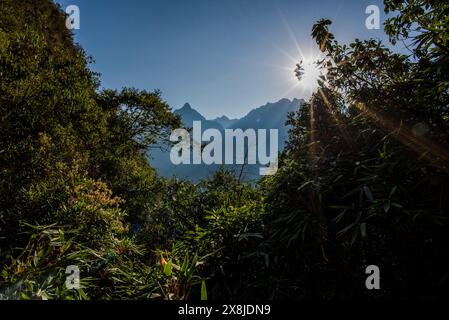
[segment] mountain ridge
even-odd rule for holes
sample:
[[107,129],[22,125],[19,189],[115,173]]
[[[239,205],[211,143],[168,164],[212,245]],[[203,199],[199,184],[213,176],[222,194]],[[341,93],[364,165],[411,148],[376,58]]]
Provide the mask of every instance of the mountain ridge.
[[237,119],[231,119],[224,115],[223,116],[213,119],[213,121],[215,121],[221,124],[225,129],[228,128],[241,119],[235,118]]
[[[298,110],[305,102],[303,99],[291,99],[283,98],[276,102],[269,102],[262,106],[253,109],[240,119],[229,119],[226,115],[210,120],[207,119],[187,102],[181,108],[174,111],[179,117],[180,115],[184,128],[193,128],[193,121],[201,121],[202,134],[206,129],[217,129],[223,134],[226,129],[243,129],[241,130],[253,129],[257,130],[262,129],[277,129],[279,134],[279,152],[284,149],[286,139],[288,138],[288,132],[289,128],[286,124],[288,113]],[[177,177],[191,180],[195,182],[208,177],[215,171],[219,169],[222,165],[182,165],[176,166],[171,163],[170,158],[170,151],[163,151],[156,148],[149,157],[151,165],[157,169],[160,175],[167,177]],[[247,180],[251,179],[254,180],[258,173],[259,165],[245,165]],[[237,167],[234,165],[225,165],[228,169],[236,171]]]

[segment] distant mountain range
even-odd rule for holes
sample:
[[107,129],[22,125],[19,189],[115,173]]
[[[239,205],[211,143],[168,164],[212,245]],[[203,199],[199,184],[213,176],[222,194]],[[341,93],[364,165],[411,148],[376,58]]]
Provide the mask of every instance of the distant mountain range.
[[[240,129],[244,130],[249,129],[279,129],[279,147],[280,151],[284,148],[288,135],[289,128],[285,125],[288,113],[295,111],[306,102],[301,99],[282,99],[274,103],[268,103],[265,105],[254,109],[241,119],[229,119],[226,115],[212,120],[207,119],[187,103],[182,108],[175,111],[175,114],[180,115],[184,128],[193,128],[193,121],[201,121],[202,131],[209,129],[217,129],[224,134],[225,129]],[[182,165],[176,166],[171,163],[170,158],[170,147],[166,145],[159,149],[151,149],[149,152],[149,160],[152,166],[156,168],[161,176],[170,177],[176,177],[190,180],[195,182],[208,177],[215,171],[219,169],[222,165]],[[245,165],[242,176],[244,180],[254,180],[259,178],[258,170],[260,166],[256,165]],[[240,176],[241,166],[231,165],[225,165],[226,168],[233,171]]]
[[240,120],[238,119],[230,119],[226,116],[222,116],[222,117],[217,118],[212,121],[214,121],[219,123],[222,127],[226,129],[231,127],[234,124]]

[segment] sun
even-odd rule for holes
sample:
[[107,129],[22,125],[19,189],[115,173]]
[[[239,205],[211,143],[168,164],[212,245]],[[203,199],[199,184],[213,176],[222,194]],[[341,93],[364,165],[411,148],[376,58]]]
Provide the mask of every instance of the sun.
[[319,78],[323,73],[318,64],[318,57],[310,57],[299,61],[301,62],[296,66],[301,65],[301,71],[300,69],[301,74],[298,74],[297,69],[295,69],[295,76],[299,82],[299,86],[303,87],[304,90],[309,91],[314,91],[318,86],[318,82]]
[[[283,68],[284,76],[288,89],[284,96],[297,96],[306,99],[310,97],[318,88],[318,81],[321,75],[325,75],[325,70],[318,65],[318,61],[322,58],[320,53],[312,52],[308,55],[300,54],[296,59],[291,56],[288,62],[291,66]],[[298,69],[298,65],[300,65],[301,69]]]
[[[290,37],[291,43],[290,49],[275,46],[288,60],[289,67],[282,69],[287,70],[288,74],[285,78],[285,81],[289,88],[285,95],[295,96],[299,96],[305,99],[309,98],[319,87],[318,81],[321,75],[326,75],[326,70],[318,65],[318,61],[323,60],[323,54],[316,45],[312,39],[305,39],[299,41],[283,14],[279,10],[279,15],[283,23],[288,36]],[[296,67],[298,63],[301,65],[301,73],[299,78],[298,76]],[[290,53],[294,50],[294,54]]]
[[[282,91],[281,98],[301,98],[307,100],[318,90],[320,77],[327,75],[327,69],[318,63],[325,58],[324,54],[320,51],[315,42],[312,38],[304,38],[299,42],[287,21],[281,12],[279,12],[280,17],[284,24],[288,36],[290,37],[291,43],[280,46],[274,41],[268,40],[269,44],[280,53],[278,63],[274,64],[267,64],[263,62],[256,63],[279,70],[274,75],[280,80],[277,82]],[[301,65],[300,75],[298,78],[297,69],[297,64]]]

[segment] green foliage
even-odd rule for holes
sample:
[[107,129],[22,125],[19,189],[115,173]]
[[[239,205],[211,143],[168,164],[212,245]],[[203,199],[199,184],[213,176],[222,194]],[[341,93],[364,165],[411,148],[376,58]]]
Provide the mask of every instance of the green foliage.
[[[29,240],[25,247],[13,249],[5,255],[5,259],[0,280],[2,286],[1,299],[10,299],[113,299],[119,297],[123,299],[149,298],[157,285],[157,279],[153,275],[152,269],[138,262],[136,258],[142,255],[141,248],[133,244],[132,240],[125,237],[119,239],[112,236],[103,242],[103,248],[93,248],[89,242],[80,242],[79,237],[80,231],[67,227],[59,227],[55,225],[43,226],[34,226],[26,225],[24,234]],[[67,274],[65,268],[69,266],[76,266],[80,268],[81,275],[80,282],[80,289],[68,289],[66,285]]]
[[[447,113],[447,74],[437,73],[448,66],[443,61],[447,56],[436,43],[442,38],[433,39],[433,46],[427,36],[417,36],[415,59],[393,53],[376,40],[356,41],[348,45],[340,45],[329,31],[330,21],[321,19],[313,28],[312,34],[326,57],[319,64],[328,71],[320,80],[320,87],[305,108],[290,116],[289,122],[292,126],[286,152],[281,158],[279,174],[265,180],[267,211],[268,238],[271,244],[267,250],[276,262],[271,268],[280,275],[275,277],[272,297],[317,297],[323,299],[357,297],[366,295],[363,284],[363,269],[372,262],[383,267],[384,290],[379,294],[382,298],[420,297],[424,294],[442,295],[447,284],[447,254],[445,248],[448,238],[448,202],[445,196],[448,190]],[[388,10],[399,9],[398,15],[387,23],[386,30],[392,36],[405,35],[415,23],[422,26],[425,35],[429,22],[441,27],[447,19],[441,15],[449,8],[444,2],[410,1],[386,1]],[[429,19],[419,20],[425,3]]]
[[[162,100],[159,92],[152,92],[124,89],[119,93],[111,91],[98,92],[99,78],[88,67],[90,60],[81,49],[73,44],[72,36],[65,26],[65,15],[51,0],[23,1],[4,0],[0,7],[0,148],[0,257],[2,273],[0,284],[3,297],[30,299],[80,299],[149,298],[157,288],[157,272],[153,278],[152,265],[146,264],[147,255],[134,237],[129,236],[130,221],[139,221],[151,212],[152,194],[158,184],[154,170],[148,166],[145,155],[147,146],[165,137],[172,127],[178,126],[179,120]],[[84,288],[78,291],[67,290],[65,286],[65,268],[69,265],[77,265],[83,274]]]
[[[205,281],[199,274],[201,270],[199,270],[204,263],[197,253],[192,255],[187,252],[184,253],[178,246],[173,246],[172,251],[159,251],[160,258],[160,262],[164,275],[164,282],[160,283],[161,293],[153,296],[154,297],[160,297],[166,300],[187,300],[192,299],[199,300],[200,296],[203,299],[205,291],[207,296]],[[200,285],[200,295],[198,294],[196,298],[192,296],[191,291],[197,289]]]
[[86,264],[88,252],[71,241],[70,236],[62,229],[55,228],[55,226],[39,227],[29,226],[29,241],[25,247],[20,249],[19,255],[15,255],[13,251],[10,255],[5,256],[6,260],[2,267],[1,284],[9,284],[1,290],[0,298],[5,299],[41,299],[45,300],[50,299],[85,299],[86,295],[84,289],[87,286],[90,279],[84,277],[81,284],[83,289],[75,290],[68,290],[65,285],[66,277],[64,265],[73,265]]

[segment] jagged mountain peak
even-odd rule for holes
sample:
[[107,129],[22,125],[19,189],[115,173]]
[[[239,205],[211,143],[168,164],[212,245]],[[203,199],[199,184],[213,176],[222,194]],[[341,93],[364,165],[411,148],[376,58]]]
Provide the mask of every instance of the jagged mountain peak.
[[231,126],[238,121],[240,120],[238,119],[231,119],[224,115],[220,117],[213,120],[214,121],[219,123],[225,128],[227,128]]
[[216,120],[230,120],[227,116],[223,115],[223,116],[216,118]]
[[175,114],[180,115],[183,120],[184,123],[190,123],[194,121],[206,121],[206,119],[197,111],[193,108],[191,106],[189,103],[185,103],[183,107],[175,111]]
[[182,108],[179,109],[179,111],[183,110],[185,111],[189,110],[193,110],[193,109],[189,103],[185,103]]
[[[281,151],[284,147],[288,134],[288,126],[286,126],[287,114],[298,109],[305,101],[301,99],[280,99],[279,101],[268,103],[263,106],[254,109],[245,116],[240,119],[230,119],[228,116],[224,115],[213,120],[207,120],[188,103],[174,112],[182,118],[183,125],[187,128],[191,128],[194,121],[202,121],[201,125],[202,131],[209,129],[216,129],[223,133],[225,129],[279,129],[279,147]],[[214,171],[220,167],[219,165],[211,166],[202,165],[198,166],[192,166],[186,165],[176,166],[170,163],[170,154],[168,151],[156,150],[152,150],[152,157],[151,162],[154,167],[158,169],[160,174],[167,177],[177,176],[194,181],[198,181],[209,176]]]

